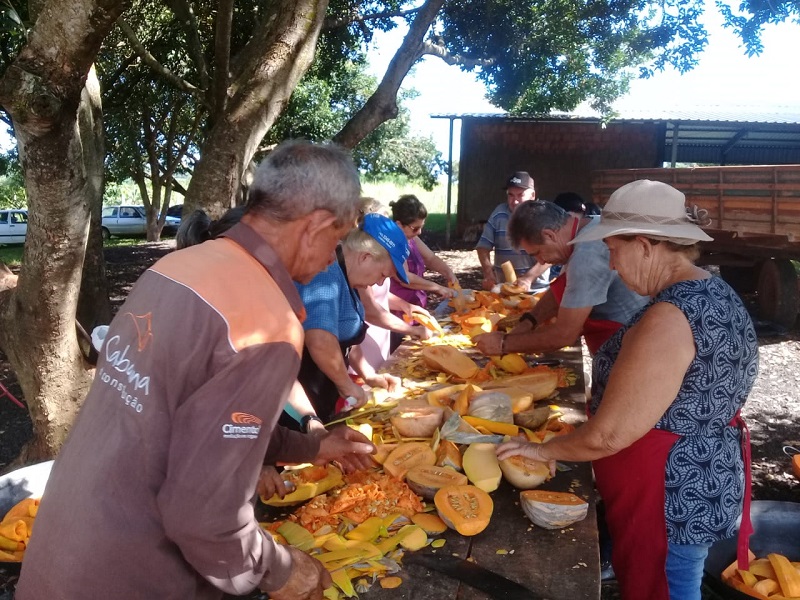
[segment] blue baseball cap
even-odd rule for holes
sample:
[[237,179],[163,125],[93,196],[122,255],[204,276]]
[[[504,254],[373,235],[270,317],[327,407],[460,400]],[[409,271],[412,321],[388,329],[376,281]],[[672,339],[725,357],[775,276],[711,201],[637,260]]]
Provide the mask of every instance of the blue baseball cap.
[[396,223],[387,217],[376,213],[369,213],[364,216],[361,228],[387,250],[396,270],[398,279],[404,283],[409,284],[406,274],[404,264],[410,253],[406,237]]

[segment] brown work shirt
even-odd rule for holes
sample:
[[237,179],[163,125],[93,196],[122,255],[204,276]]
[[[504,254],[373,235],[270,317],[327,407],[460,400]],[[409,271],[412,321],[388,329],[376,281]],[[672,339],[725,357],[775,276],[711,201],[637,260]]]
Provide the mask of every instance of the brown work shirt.
[[[261,583],[266,590],[284,586],[292,567],[290,554],[259,527],[251,502],[270,438],[299,367],[303,343],[303,306],[289,275],[269,245],[249,226],[240,223],[223,238],[167,255],[142,275],[110,326],[97,367],[95,379],[68,440],[56,460],[39,511],[17,589],[17,600],[66,599],[207,599],[250,592]],[[270,452],[286,461],[316,453],[317,443],[308,436],[277,431]]]

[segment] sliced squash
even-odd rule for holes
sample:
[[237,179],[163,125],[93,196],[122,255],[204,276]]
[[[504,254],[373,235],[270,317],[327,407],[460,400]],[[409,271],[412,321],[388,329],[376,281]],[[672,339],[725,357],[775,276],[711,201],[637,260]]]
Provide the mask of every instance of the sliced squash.
[[426,396],[428,403],[432,406],[436,406],[447,407],[451,406],[454,400],[455,396],[465,388],[468,384],[456,384],[447,386],[434,390],[429,391]]
[[560,529],[585,518],[588,512],[588,503],[574,494],[563,492],[557,492],[538,490],[528,490],[520,493],[520,503],[525,513],[533,523],[546,529]]
[[462,471],[462,457],[458,447],[453,441],[441,439],[436,454],[436,466],[449,467],[454,469],[457,471]]
[[418,513],[412,516],[412,522],[422,528],[428,535],[437,535],[443,533],[447,528],[447,526],[441,518],[435,514],[429,513]]
[[420,464],[431,465],[435,464],[435,454],[427,443],[421,442],[406,442],[398,445],[387,457],[383,464],[384,471],[397,479],[404,479],[407,472],[413,467]]
[[426,406],[424,407],[406,409],[396,408],[390,414],[390,420],[395,429],[400,436],[408,438],[428,438],[432,436],[437,429],[441,426],[443,418],[443,407]]
[[283,480],[292,482],[295,489],[290,493],[286,494],[282,499],[276,494],[267,499],[261,498],[262,502],[270,506],[290,506],[304,502],[342,484],[343,480],[343,473],[331,463],[325,467],[312,466],[293,471],[285,471],[282,475]]
[[519,374],[525,371],[528,367],[528,365],[523,357],[520,354],[514,353],[501,356],[490,356],[490,360],[496,365],[508,373]]
[[792,458],[792,465],[793,473],[796,479],[800,482],[800,454],[795,454]]
[[775,572],[776,578],[781,588],[783,595],[789,597],[800,597],[800,574],[786,557],[782,555],[774,553],[770,553],[767,557]]
[[474,486],[467,485],[463,486],[449,486],[438,491],[434,499],[438,515],[447,526],[465,536],[475,535],[483,531],[489,524],[493,510],[493,502],[488,493]]
[[531,393],[533,402],[546,398],[552,394],[557,388],[559,378],[557,372],[553,370],[548,370],[511,376],[482,384],[485,389],[493,389],[501,387],[517,387],[522,388]]
[[500,468],[506,480],[517,489],[524,490],[533,489],[550,479],[550,470],[548,464],[540,461],[535,461],[523,456],[513,456],[498,462]]
[[469,424],[476,428],[483,427],[491,433],[502,435],[516,436],[519,432],[519,427],[513,424],[485,419],[468,415],[466,415],[462,418]]
[[477,487],[486,492],[492,492],[498,488],[502,476],[495,450],[495,445],[487,443],[474,443],[469,445],[463,456],[462,461],[464,471],[470,482]]
[[480,369],[474,361],[454,347],[446,345],[433,345],[424,347],[422,351],[422,357],[424,362],[431,368],[448,373],[462,379],[467,380],[477,375]]
[[449,485],[466,485],[468,482],[467,476],[449,467],[441,467],[433,465],[418,465],[408,470],[406,477],[406,482],[410,489],[420,496],[428,500],[432,500],[438,490]]

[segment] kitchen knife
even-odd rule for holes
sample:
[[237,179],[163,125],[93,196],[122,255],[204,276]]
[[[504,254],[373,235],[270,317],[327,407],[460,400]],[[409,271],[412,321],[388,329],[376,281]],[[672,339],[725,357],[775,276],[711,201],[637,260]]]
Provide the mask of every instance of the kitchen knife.
[[446,575],[483,592],[495,600],[541,600],[541,596],[535,594],[527,588],[515,582],[476,564],[463,559],[445,555],[439,556],[422,553],[407,553],[402,560],[404,565],[415,564]]

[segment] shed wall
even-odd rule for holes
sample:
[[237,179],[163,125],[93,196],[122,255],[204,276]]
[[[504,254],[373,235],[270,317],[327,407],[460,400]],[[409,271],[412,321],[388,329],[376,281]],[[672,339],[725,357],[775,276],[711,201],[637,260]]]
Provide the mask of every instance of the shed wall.
[[498,204],[505,201],[504,182],[512,172],[520,170],[528,171],[536,181],[537,198],[551,199],[560,192],[574,191],[588,200],[592,198],[592,170],[626,168],[648,168],[660,166],[663,158],[660,154],[663,144],[663,124],[610,123],[605,128],[596,123],[552,122],[526,122],[464,117],[462,121],[458,200],[458,231],[461,236],[470,226],[486,219]]

